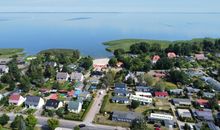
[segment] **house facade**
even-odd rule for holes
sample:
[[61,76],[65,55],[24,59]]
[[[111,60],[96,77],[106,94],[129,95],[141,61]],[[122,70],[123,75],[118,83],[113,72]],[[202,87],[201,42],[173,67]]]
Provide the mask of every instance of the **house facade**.
[[141,114],[133,112],[127,112],[117,111],[113,111],[112,116],[112,121],[128,122],[130,123],[136,119],[143,118]]
[[26,99],[19,94],[16,93],[12,94],[9,98],[9,104],[13,105],[18,106],[22,105],[25,101],[25,100]]
[[28,96],[26,97],[25,106],[28,108],[34,109],[38,109],[42,108],[45,102],[44,101],[41,97],[37,96]]
[[64,72],[58,72],[56,76],[56,80],[59,82],[64,82],[68,80],[69,78],[69,74]]
[[53,99],[48,99],[50,100],[47,100],[45,105],[45,109],[52,110],[56,110],[62,107],[63,107],[63,103],[61,101]]
[[80,113],[80,112],[82,109],[82,102],[77,100],[78,101],[70,101],[68,104],[68,111],[71,112],[76,113]]
[[83,82],[84,78],[84,75],[82,73],[76,72],[72,72],[70,77],[71,79],[71,81],[76,81]]

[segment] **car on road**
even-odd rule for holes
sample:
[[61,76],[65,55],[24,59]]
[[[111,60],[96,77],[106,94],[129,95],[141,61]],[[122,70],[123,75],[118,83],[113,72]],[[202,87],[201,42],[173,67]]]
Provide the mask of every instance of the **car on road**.
[[79,127],[82,128],[87,126],[84,124],[80,124]]

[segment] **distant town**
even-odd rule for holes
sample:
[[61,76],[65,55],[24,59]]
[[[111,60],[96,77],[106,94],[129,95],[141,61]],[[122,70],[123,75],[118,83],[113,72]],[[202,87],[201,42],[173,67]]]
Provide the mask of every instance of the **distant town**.
[[68,49],[52,49],[44,50],[35,55],[29,56],[23,54],[23,49],[0,49],[0,130],[82,130],[220,130],[220,43],[220,39],[203,38],[189,41],[177,41],[170,43],[162,41],[132,40],[116,41],[120,44],[115,44],[112,42],[104,43],[110,47],[106,49],[114,54],[113,56],[104,58],[95,59],[89,56],[82,56],[78,50]]

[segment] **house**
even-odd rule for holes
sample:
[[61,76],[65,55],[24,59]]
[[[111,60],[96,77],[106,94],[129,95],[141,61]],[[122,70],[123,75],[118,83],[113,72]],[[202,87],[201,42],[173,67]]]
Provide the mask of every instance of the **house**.
[[136,86],[136,91],[139,92],[150,92],[151,90],[151,88],[146,86]]
[[196,104],[200,106],[201,107],[209,107],[209,105],[208,100],[202,99],[197,99],[196,102]]
[[18,106],[22,105],[25,101],[25,98],[21,96],[21,95],[17,93],[13,93],[9,98],[9,104],[13,105]]
[[220,82],[216,80],[211,77],[205,77],[205,76],[201,78],[208,84],[213,87],[213,89],[220,92]]
[[123,62],[117,62],[116,65],[119,69],[120,68],[123,66]]
[[45,62],[44,66],[45,64],[45,66],[56,67],[57,65],[57,63],[55,62]]
[[72,70],[76,70],[77,69],[77,65],[73,64],[69,64],[67,67]]
[[195,94],[199,92],[200,91],[202,90],[199,89],[190,87],[186,87],[187,92],[190,93],[195,93]]
[[74,90],[71,90],[67,92],[67,96],[69,97],[73,97],[75,92]]
[[25,105],[27,108],[38,109],[42,108],[45,102],[44,101],[41,97],[37,96],[27,96],[26,98]]
[[118,96],[129,96],[130,95],[128,91],[123,89],[114,89],[114,94]]
[[149,92],[140,92],[136,91],[135,94],[135,95],[144,97],[148,97],[151,98],[152,96],[153,95]]
[[114,87],[115,85],[115,89],[118,89],[127,90],[127,85],[123,83],[115,83]]
[[175,106],[191,106],[191,100],[189,99],[177,98],[173,98],[172,101]]
[[95,85],[99,84],[100,80],[99,81],[100,77],[94,76],[93,76],[87,81],[91,83],[91,84],[95,84]]
[[85,87],[84,86],[83,82],[77,82],[74,84],[75,90],[80,90],[83,91],[81,90]]
[[135,74],[131,72],[129,72],[125,77],[125,81],[126,81],[130,78],[134,80],[135,83],[139,82],[138,81],[138,80]]
[[105,58],[101,59],[97,59],[93,60],[93,66],[96,71],[96,69],[100,69],[107,68],[108,67],[108,63],[110,59],[108,58]]
[[204,54],[195,54],[195,59],[198,60],[203,60],[207,59]]
[[64,82],[68,80],[69,78],[69,74],[65,72],[58,72],[56,76],[56,80],[59,82]]
[[11,58],[1,58],[0,61],[0,65],[6,65],[13,59]]
[[54,93],[52,93],[49,97],[49,99],[57,100],[58,98],[58,94]]
[[168,97],[168,93],[166,92],[156,92],[154,93],[155,97],[163,98]]
[[68,104],[68,111],[71,112],[76,113],[80,113],[80,112],[82,108],[82,102],[77,100],[78,101],[70,101]]
[[91,96],[90,92],[86,91],[85,91],[81,93],[80,93],[78,97],[80,99],[84,101],[85,100],[91,97]]
[[8,73],[9,71],[9,67],[6,65],[0,65],[0,74]]
[[175,53],[173,52],[168,52],[167,54],[168,58],[173,59],[171,58],[176,58],[177,57]]
[[174,120],[174,117],[171,115],[167,114],[155,113],[151,113],[149,117],[147,118],[150,120]]
[[212,114],[212,110],[206,109],[202,110],[192,110],[193,112],[194,117],[195,117],[200,120],[203,121],[214,121],[213,115]]
[[177,113],[180,118],[192,118],[191,112],[187,109],[177,109]]
[[152,59],[152,63],[155,64],[160,58],[160,56],[158,55],[154,55]]
[[112,102],[117,103],[128,104],[129,103],[129,99],[126,97],[114,96],[113,98],[112,96],[112,100],[111,98]]
[[52,110],[56,110],[62,107],[63,107],[63,103],[61,101],[53,99],[48,99],[50,100],[47,100],[45,105],[45,109]]
[[105,72],[96,70],[91,72],[91,76],[94,76],[101,77],[105,74],[103,73]]
[[209,130],[220,130],[220,128],[217,126],[212,122],[199,122],[195,124],[195,130],[201,130],[203,125],[203,123],[207,123],[208,128],[206,129]]
[[84,75],[82,73],[76,72],[72,72],[70,77],[71,79],[71,81],[76,81],[83,82],[84,78]]
[[141,114],[133,112],[129,112],[117,111],[113,111],[112,116],[112,121],[128,122],[130,123],[136,119],[144,118],[143,117]]
[[138,101],[145,105],[146,104],[152,104],[153,99],[148,97],[146,97],[135,95],[130,95],[130,99],[133,100]]
[[215,95],[215,93],[205,92],[203,92],[203,97],[208,98],[213,98]]
[[170,94],[178,95],[182,95],[183,93],[183,89],[172,89],[168,91],[170,92]]

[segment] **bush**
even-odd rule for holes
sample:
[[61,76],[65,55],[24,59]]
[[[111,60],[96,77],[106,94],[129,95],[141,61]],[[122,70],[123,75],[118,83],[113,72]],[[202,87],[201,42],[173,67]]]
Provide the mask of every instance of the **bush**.
[[10,120],[8,115],[4,114],[0,117],[0,124],[3,126],[7,124],[9,120]]
[[131,104],[131,108],[136,109],[140,104],[140,102],[138,101],[132,100]]

